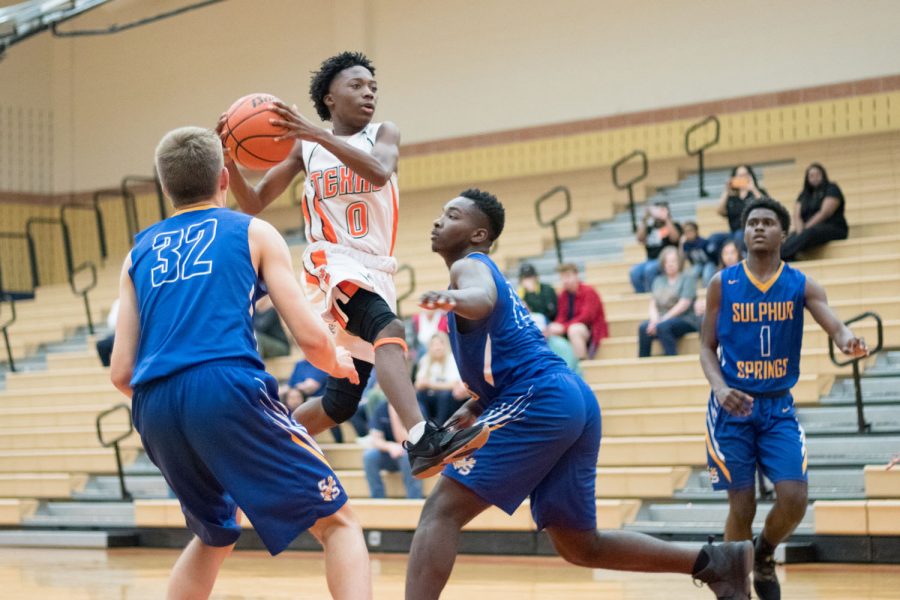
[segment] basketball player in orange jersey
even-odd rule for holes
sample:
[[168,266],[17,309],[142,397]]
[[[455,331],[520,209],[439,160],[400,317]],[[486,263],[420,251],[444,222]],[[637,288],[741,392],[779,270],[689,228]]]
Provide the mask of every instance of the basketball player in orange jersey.
[[[490,432],[484,424],[453,431],[423,420],[406,365],[405,327],[395,314],[396,294],[392,277],[398,265],[393,256],[399,209],[397,178],[400,132],[394,122],[372,123],[378,97],[373,64],[361,53],[344,52],[325,60],[311,79],[310,94],[319,117],[332,123],[331,131],[318,127],[292,107],[277,102],[272,108],[282,117],[271,122],[286,129],[282,139],[297,139],[289,157],[269,171],[254,188],[248,185],[232,160],[228,162],[232,191],[243,211],[255,215],[285,191],[299,173],[306,172],[303,209],[307,246],[303,259],[308,294],[336,335],[337,343],[351,350],[359,377],[359,384],[329,377],[323,399],[304,403],[293,415],[312,435],[347,420],[355,413],[374,363],[379,383],[410,434],[406,444],[413,475],[422,478],[437,474],[444,465],[484,445]],[[217,130],[221,136],[225,128],[225,114],[219,120]]]

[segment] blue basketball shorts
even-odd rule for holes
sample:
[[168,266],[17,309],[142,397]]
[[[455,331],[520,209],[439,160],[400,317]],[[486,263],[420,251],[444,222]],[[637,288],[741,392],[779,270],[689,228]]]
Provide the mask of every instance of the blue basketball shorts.
[[756,465],[774,483],[790,480],[807,482],[807,449],[804,431],[797,419],[792,396],[788,393],[782,396],[755,398],[751,416],[739,417],[728,413],[720,404],[714,394],[710,395],[706,419],[706,443],[710,480],[715,490],[739,490],[755,486]]
[[595,481],[601,434],[601,417],[598,402],[589,386],[579,377],[570,372],[557,372],[513,386],[493,401],[478,420],[491,426],[491,434],[486,444],[470,456],[448,465],[442,474],[458,482],[486,501],[511,514],[530,496],[532,516],[539,529],[551,526],[582,530],[596,529]]
[[282,551],[300,534],[321,518],[332,515],[347,501],[347,495],[316,443],[301,425],[296,423],[277,399],[277,383],[272,376],[238,361],[218,361],[201,365],[137,387],[133,396],[133,419],[148,456],[159,469],[179,500],[189,529],[208,545],[220,547],[236,542],[242,529],[235,519],[237,506],[241,508],[253,525],[266,547],[273,555]]

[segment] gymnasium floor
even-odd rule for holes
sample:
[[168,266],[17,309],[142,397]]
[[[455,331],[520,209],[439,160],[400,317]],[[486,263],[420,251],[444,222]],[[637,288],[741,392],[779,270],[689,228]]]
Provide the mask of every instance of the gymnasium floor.
[[[98,550],[0,549],[0,597],[5,599],[126,600],[163,599],[168,571],[178,554],[177,550],[134,549]],[[486,557],[464,556],[459,559],[451,581],[442,598],[449,600],[472,600],[476,598],[531,600],[672,600],[713,598],[707,589],[697,590],[688,578],[668,575],[644,575],[579,569],[554,558]],[[212,597],[219,600],[310,598],[328,598],[320,554],[289,552],[275,558],[257,551],[240,551],[226,562]],[[785,600],[832,599],[850,600],[897,599],[900,595],[900,566],[838,565],[797,565],[780,569]],[[402,599],[406,555],[372,555],[374,597],[379,600]]]

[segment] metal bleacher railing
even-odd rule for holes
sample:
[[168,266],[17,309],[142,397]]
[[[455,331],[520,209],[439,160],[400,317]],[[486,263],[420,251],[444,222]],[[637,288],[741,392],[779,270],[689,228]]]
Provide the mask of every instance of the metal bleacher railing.
[[[612,166],[612,172],[613,184],[618,190],[628,189],[629,208],[632,226],[632,232],[637,232],[637,221],[635,209],[633,186],[647,177],[649,169],[647,154],[643,150],[637,149],[615,162]],[[623,181],[619,178],[620,170],[635,158],[641,158],[641,171],[630,179]]]
[[[126,487],[119,443],[133,433],[134,429],[132,415],[130,407],[126,404],[120,403],[98,414],[95,421],[97,437],[100,444],[106,448],[113,447],[115,455],[118,476],[120,487],[121,499],[125,501],[132,501],[132,496],[128,491]],[[124,432],[110,439],[106,439],[103,434],[103,423],[106,418],[118,412],[124,412],[127,416],[128,429]]]
[[[128,236],[132,242],[140,227],[137,208],[137,196],[134,191],[135,186],[152,183],[155,189],[160,218],[165,218],[165,199],[158,179],[154,177],[128,176],[122,180],[119,190],[103,190],[95,193],[90,204],[69,202],[60,206],[58,217],[37,216],[29,218],[25,223],[24,232],[0,232],[0,239],[19,240],[25,242],[25,250],[30,277],[30,289],[11,289],[0,271],[0,297],[12,304],[14,296],[31,296],[39,285],[50,283],[40,272],[38,260],[38,250],[37,235],[37,227],[50,225],[58,229],[63,247],[65,274],[73,294],[81,297],[85,308],[86,324],[90,333],[95,333],[88,293],[97,286],[97,263],[89,259],[75,265],[72,241],[72,227],[67,216],[73,211],[91,211],[95,216],[95,222],[99,260],[102,264],[108,257],[109,247],[108,230],[104,223],[101,199],[106,198],[122,198]],[[9,340],[8,328],[14,320],[14,315],[2,328],[10,369],[15,371],[15,364]],[[79,277],[83,273],[89,273],[89,277],[85,282]]]
[[[699,197],[709,197],[704,187],[704,151],[719,143],[721,126],[719,120],[716,116],[711,115],[689,127],[685,133],[685,151],[690,156],[698,156],[699,192]],[[712,138],[702,143],[699,147],[693,148],[691,144],[692,140],[695,136],[696,132],[704,130],[710,124],[714,124],[714,134]]]
[[[865,420],[859,363],[866,357],[851,358],[843,361],[837,359],[833,340],[829,339],[829,355],[833,364],[840,367],[852,364],[858,427],[858,433],[869,433],[872,425]],[[870,318],[876,322],[877,340],[875,347],[869,349],[869,357],[877,354],[883,347],[883,327],[882,320],[878,314],[870,311],[858,315],[844,322],[848,325]]]
[[[535,201],[534,206],[537,223],[542,227],[550,227],[552,229],[558,264],[563,262],[562,247],[558,229],[558,222],[565,217],[570,214],[572,207],[571,193],[568,187],[562,185],[558,185],[543,194]],[[542,206],[550,199],[561,194],[564,202],[562,210],[546,219],[542,212]]]

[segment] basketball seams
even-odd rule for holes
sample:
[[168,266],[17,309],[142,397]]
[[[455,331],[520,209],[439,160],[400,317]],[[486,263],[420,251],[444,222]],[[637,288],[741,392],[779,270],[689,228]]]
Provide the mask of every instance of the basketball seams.
[[[266,94],[253,94],[245,97],[245,99],[229,110],[226,119],[226,145],[232,146],[235,160],[243,164],[242,157],[246,160],[251,157],[261,165],[243,165],[250,168],[268,168],[282,162],[285,158],[275,159],[258,154],[259,149],[253,150],[246,144],[247,140],[270,138],[276,137],[271,133],[255,134],[239,139],[237,134],[242,125],[264,113],[273,112],[267,106],[277,98]],[[250,113],[241,116],[240,120],[233,122],[234,115],[247,107],[247,103],[261,96],[267,96],[273,99],[264,103]]]

